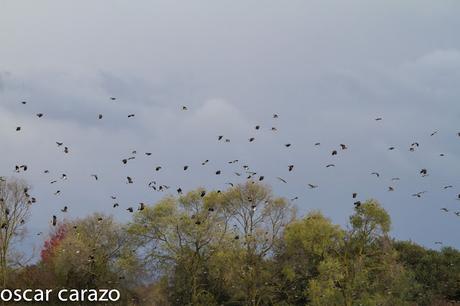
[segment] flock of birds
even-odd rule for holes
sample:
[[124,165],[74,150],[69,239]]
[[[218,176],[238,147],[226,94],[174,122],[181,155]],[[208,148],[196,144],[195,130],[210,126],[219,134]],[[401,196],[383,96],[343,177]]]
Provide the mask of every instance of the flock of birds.
[[[241,170],[233,173],[235,176],[254,181],[264,181],[265,176],[254,171],[247,165],[242,165]],[[148,188],[160,192],[169,190],[171,186],[152,180],[146,183]],[[134,149],[129,156],[120,159],[121,165],[125,165],[138,158],[138,152]],[[56,141],[56,145],[58,149],[62,150],[63,154],[71,154],[71,146],[62,141]],[[348,144],[340,143],[337,147],[330,152],[330,156],[335,156],[348,149]],[[140,202],[137,207],[127,207],[125,210],[132,214],[135,210],[142,211],[146,207],[146,203]],[[27,172],[29,167],[25,164],[20,164],[13,166],[16,173]],[[362,202],[358,200],[358,192],[352,191],[350,195],[355,206],[360,206]],[[232,140],[224,135],[216,135],[216,141],[228,143]],[[415,151],[420,147],[420,142],[413,142],[408,149],[411,153]],[[430,175],[428,169],[424,168],[419,170],[419,176],[425,177]],[[460,211],[453,211],[443,206],[440,210],[446,213],[451,212],[460,217]],[[429,191],[424,190],[412,194],[412,197],[420,198]],[[110,197],[113,202],[113,208],[120,207],[116,196],[112,195]],[[133,176],[126,176],[125,180],[126,184],[135,184]],[[52,215],[51,224],[55,227],[58,223],[58,216]],[[31,204],[37,202],[37,199],[27,194],[28,190],[24,190]],[[305,186],[310,189],[314,189],[319,188],[319,184],[309,183]],[[100,176],[96,173],[90,174],[90,179],[98,181]],[[287,167],[288,172],[294,171],[295,165],[290,163]],[[65,206],[60,209],[63,214],[69,212],[69,206]],[[183,193],[183,189],[180,186],[175,188],[178,195]],[[59,180],[68,180],[67,174],[62,173]],[[288,181],[282,177],[275,178],[286,185]],[[45,113],[35,113],[38,119],[45,117]],[[238,159],[228,161],[229,164],[236,164],[240,162]],[[373,171],[369,174],[379,178],[380,173]],[[16,126],[15,131],[19,133],[23,130],[21,126]],[[97,114],[97,120],[103,120],[104,114]],[[250,144],[255,141],[256,137],[251,137],[247,139]],[[441,187],[445,190],[455,187],[452,185],[448,185]],[[327,163],[326,168],[336,167],[334,163]],[[153,168],[157,172],[164,168],[160,165]],[[222,170],[215,170],[214,175],[222,175]],[[188,171],[190,167],[189,165],[183,165],[183,171]],[[400,177],[395,177],[391,178],[392,182],[400,181]],[[388,186],[388,191],[391,192],[395,190],[395,186]],[[131,119],[135,117],[135,113],[131,113],[126,116]],[[56,190],[54,193],[55,197],[61,194],[61,190]],[[186,112],[189,108],[183,105],[180,110]],[[278,128],[274,126],[269,129],[273,132],[277,132]],[[152,156],[152,152],[143,152],[146,157]],[[294,145],[290,143],[285,143],[284,147],[289,148]],[[58,182],[58,179],[52,179],[49,184],[54,184]],[[429,135],[433,138],[439,131],[434,131]],[[261,130],[261,125],[255,125],[254,130]],[[206,159],[200,164],[204,166],[210,161]],[[275,120],[280,117],[276,113],[271,117]],[[382,121],[383,117],[376,117],[375,121]],[[202,190],[201,194],[202,198],[206,195],[206,191]],[[110,101],[116,101],[117,97],[110,97]],[[27,101],[21,101],[21,105],[27,105]],[[320,146],[321,142],[316,142],[313,146]],[[395,150],[395,146],[390,146],[388,150]],[[456,200],[460,201],[460,193],[456,196]],[[47,174],[51,172],[46,169],[42,173]],[[294,197],[289,200],[294,201],[299,197]],[[460,137],[460,132],[457,132],[457,137]],[[228,182],[229,187],[234,183]],[[442,152],[441,157],[446,156]],[[0,180],[5,180],[1,176]]]

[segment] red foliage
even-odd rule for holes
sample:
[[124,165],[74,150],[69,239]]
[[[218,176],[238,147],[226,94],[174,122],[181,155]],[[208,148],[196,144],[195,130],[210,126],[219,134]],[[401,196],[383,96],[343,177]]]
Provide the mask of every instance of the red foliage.
[[49,239],[45,241],[43,249],[41,251],[41,258],[42,262],[46,263],[49,262],[52,257],[55,250],[59,245],[63,239],[64,239],[67,232],[67,229],[65,225],[61,224],[54,232],[50,237]]

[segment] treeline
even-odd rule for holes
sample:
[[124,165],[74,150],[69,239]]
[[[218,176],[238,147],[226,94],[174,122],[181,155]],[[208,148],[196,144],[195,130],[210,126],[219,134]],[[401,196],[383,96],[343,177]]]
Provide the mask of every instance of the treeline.
[[[28,206],[33,205],[26,185],[20,181],[0,181],[0,198],[2,226],[0,240],[2,244],[1,273],[4,288],[77,288],[117,288],[122,294],[121,305],[357,305],[460,305],[460,251],[447,247],[439,251],[427,249],[411,242],[396,241],[389,236],[391,222],[388,213],[373,199],[356,206],[346,229],[336,225],[318,211],[313,211],[302,217],[297,216],[295,207],[286,199],[274,196],[268,186],[254,182],[238,185],[222,192],[199,189],[178,197],[168,196],[157,203],[134,213],[132,221],[126,224],[117,223],[111,216],[95,214],[86,218],[59,222],[53,228],[41,252],[40,260],[34,264],[24,265],[17,262],[13,247],[7,245],[18,238],[25,223]],[[13,207],[26,209],[21,216],[14,216]]]

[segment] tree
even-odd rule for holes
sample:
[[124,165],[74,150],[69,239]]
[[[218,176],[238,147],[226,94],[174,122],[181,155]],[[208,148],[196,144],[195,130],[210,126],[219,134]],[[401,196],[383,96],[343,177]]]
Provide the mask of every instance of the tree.
[[337,225],[332,224],[330,220],[326,218],[319,212],[313,211],[300,220],[295,221],[287,226],[284,233],[283,242],[279,247],[277,251],[275,266],[277,269],[277,300],[299,305],[309,303],[309,295],[308,286],[309,282],[320,274],[319,267],[325,261],[336,257],[343,247],[345,232]]
[[271,303],[273,288],[269,285],[272,281],[272,275],[268,270],[268,264],[267,259],[273,256],[274,247],[281,241],[285,227],[295,219],[296,210],[286,199],[274,197],[269,187],[252,181],[244,183],[231,188],[223,194],[223,206],[231,222],[241,250],[240,254],[234,258],[240,268],[239,279],[233,280],[240,288],[240,293],[246,305],[259,305]]
[[450,247],[445,247],[440,251],[430,250],[411,242],[399,241],[394,244],[398,252],[398,259],[410,273],[412,282],[410,295],[412,300],[416,302],[420,305],[431,305],[438,301],[460,301],[460,252]]
[[35,201],[29,194],[30,187],[22,180],[12,179],[8,180],[0,176],[0,276],[3,287],[5,287],[7,282],[9,257],[11,250],[12,244],[23,236],[25,232],[25,223],[29,215],[31,203]]
[[86,218],[60,223],[58,230],[54,232],[42,252],[42,258],[41,267],[46,271],[52,271],[56,282],[54,286],[79,289],[115,287],[123,292],[122,297],[128,298],[131,288],[138,283],[140,269],[127,234],[126,230],[111,217],[99,214],[95,214]]
[[152,207],[148,206],[142,211],[136,214],[132,223],[129,228],[129,232],[140,248],[139,253],[143,255],[144,261],[170,276],[169,280],[171,297],[175,304],[209,305],[213,303],[212,293],[209,286],[209,275],[207,269],[207,264],[213,255],[225,241],[233,241],[228,235],[228,219],[224,213],[221,203],[222,195],[216,192],[207,193],[202,189],[198,189],[178,198],[167,197]]
[[343,247],[337,257],[328,258],[320,263],[318,277],[310,281],[309,288],[312,305],[387,305],[405,305],[407,300],[407,290],[409,286],[409,280],[402,266],[397,263],[397,254],[388,236],[391,223],[389,215],[375,200],[370,200],[355,208],[355,212],[350,218],[350,227],[345,236]]

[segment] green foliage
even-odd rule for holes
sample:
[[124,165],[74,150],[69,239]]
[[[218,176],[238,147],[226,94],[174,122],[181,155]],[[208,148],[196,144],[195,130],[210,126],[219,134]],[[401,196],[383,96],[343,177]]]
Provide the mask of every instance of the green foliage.
[[409,242],[394,242],[389,236],[392,220],[376,200],[369,200],[356,207],[345,230],[317,211],[312,211],[302,218],[296,218],[296,210],[288,200],[274,196],[268,186],[250,181],[221,192],[206,192],[202,187],[179,197],[167,196],[155,204],[135,213],[131,222],[124,227],[109,217],[97,214],[78,220],[62,223],[63,228],[42,253],[42,262],[15,272],[9,283],[18,288],[117,288],[122,291],[123,305],[275,305],[341,305],[431,305],[460,300],[460,252],[452,248],[444,248],[440,251],[430,250]]

